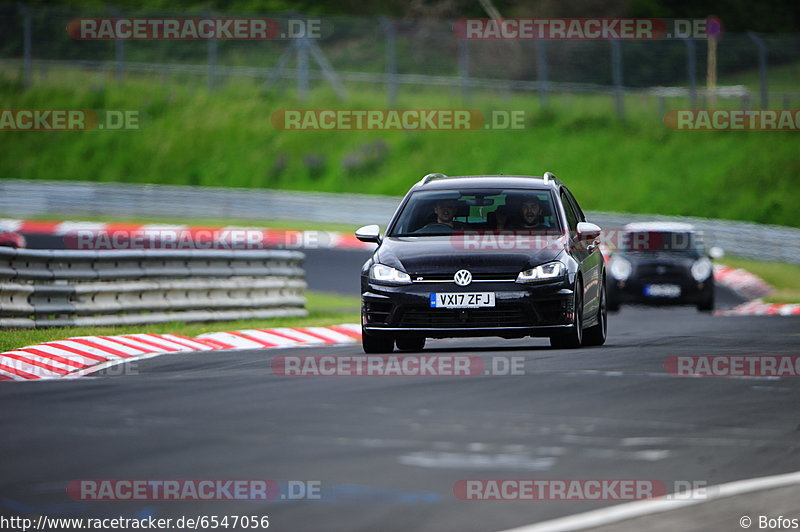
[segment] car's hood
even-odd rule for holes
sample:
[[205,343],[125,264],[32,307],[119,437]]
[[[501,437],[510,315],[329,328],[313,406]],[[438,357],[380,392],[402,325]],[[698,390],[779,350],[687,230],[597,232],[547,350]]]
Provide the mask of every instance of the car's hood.
[[400,269],[412,275],[449,274],[463,268],[469,270],[474,274],[516,273],[540,264],[556,259],[564,251],[564,236],[555,236],[528,238],[484,238],[451,236],[436,236],[434,237],[408,237],[386,238],[381,245],[375,257],[377,262]]

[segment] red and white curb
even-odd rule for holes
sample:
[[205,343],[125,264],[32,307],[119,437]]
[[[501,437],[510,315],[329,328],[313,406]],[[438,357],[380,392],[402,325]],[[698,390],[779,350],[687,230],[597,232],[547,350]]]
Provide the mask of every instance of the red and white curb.
[[722,265],[714,265],[714,277],[716,282],[728,288],[749,300],[765,297],[773,291],[772,287],[759,277],[746,270],[734,268]]
[[759,299],[756,299],[742,304],[729,310],[716,311],[714,315],[729,316],[800,316],[800,304],[772,303],[766,303]]
[[0,219],[0,230],[29,234],[35,234],[65,237],[69,248],[89,250],[94,249],[127,249],[131,247],[144,247],[153,242],[158,247],[173,249],[227,249],[244,246],[253,249],[373,249],[375,245],[358,241],[354,235],[335,231],[252,228],[234,226],[214,227],[179,225],[114,223],[75,221],[33,221],[13,219]]
[[260,329],[207,333],[194,338],[172,334],[133,334],[113,336],[94,336],[76,337],[38,344],[0,353],[0,381],[23,381],[78,378],[115,365],[162,355],[181,352],[265,348],[275,348],[355,344],[361,342],[361,329],[359,324],[344,324],[336,326]]
[[760,299],[772,293],[772,287],[759,277],[745,270],[733,268],[721,265],[715,265],[715,281],[727,287],[750,300],[729,310],[716,311],[714,315],[725,316],[789,316],[800,315],[800,304],[766,303]]

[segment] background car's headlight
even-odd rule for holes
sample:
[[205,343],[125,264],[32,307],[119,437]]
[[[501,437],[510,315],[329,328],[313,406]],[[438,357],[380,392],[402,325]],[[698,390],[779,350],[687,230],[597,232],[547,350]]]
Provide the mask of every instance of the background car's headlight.
[[531,269],[520,272],[517,277],[516,282],[526,283],[542,281],[555,280],[564,276],[565,268],[563,263],[556,261],[541,265]]
[[614,256],[611,261],[609,268],[611,275],[616,279],[622,281],[626,281],[630,276],[632,272],[632,266],[629,261],[619,256]]
[[710,277],[713,271],[713,267],[712,263],[709,259],[705,258],[701,258],[694,262],[691,268],[691,274],[695,281],[700,282],[705,280]]
[[377,263],[372,265],[369,276],[370,281],[381,284],[411,284],[411,277],[406,273],[394,268]]

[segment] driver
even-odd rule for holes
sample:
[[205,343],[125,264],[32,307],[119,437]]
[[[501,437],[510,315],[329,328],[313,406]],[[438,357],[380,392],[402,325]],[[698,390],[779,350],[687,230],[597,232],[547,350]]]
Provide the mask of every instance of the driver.
[[451,228],[455,228],[454,219],[458,205],[457,201],[451,200],[441,200],[436,202],[434,210],[437,217],[436,223],[449,226]]
[[436,201],[433,211],[437,220],[428,223],[424,226],[416,231],[417,234],[448,234],[453,232],[454,230],[462,228],[463,224],[454,219],[459,208],[459,204],[456,200],[448,199],[444,199]]

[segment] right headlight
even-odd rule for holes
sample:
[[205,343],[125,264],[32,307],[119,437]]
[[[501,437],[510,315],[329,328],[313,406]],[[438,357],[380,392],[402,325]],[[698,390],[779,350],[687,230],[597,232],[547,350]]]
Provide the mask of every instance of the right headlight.
[[632,265],[628,260],[618,255],[616,255],[611,259],[609,269],[611,274],[616,280],[625,281],[629,278],[632,272]]
[[411,284],[411,277],[406,273],[399,270],[379,263],[376,263],[371,266],[369,276],[370,281],[380,284]]

